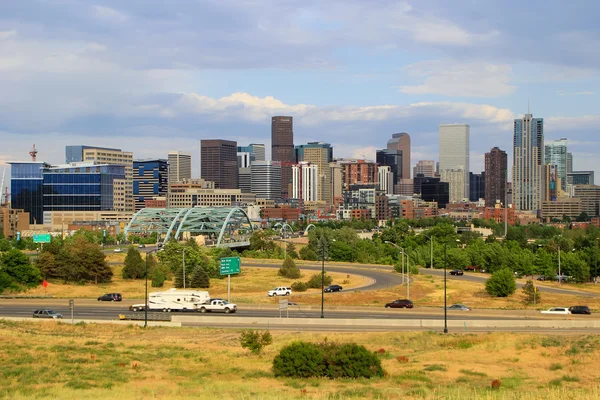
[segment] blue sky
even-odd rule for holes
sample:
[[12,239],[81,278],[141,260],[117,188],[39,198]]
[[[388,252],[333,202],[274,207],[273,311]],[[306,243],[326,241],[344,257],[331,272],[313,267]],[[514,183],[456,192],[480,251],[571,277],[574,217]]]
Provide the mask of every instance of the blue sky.
[[372,158],[394,132],[408,132],[412,139],[412,161],[438,158],[438,124],[457,122],[471,124],[471,171],[483,170],[483,154],[496,145],[512,154],[512,120],[526,112],[529,101],[533,115],[545,119],[546,142],[566,136],[576,170],[596,169],[595,159],[599,151],[600,36],[596,18],[600,13],[600,3],[551,1],[445,1],[331,0],[326,2],[309,0],[95,0],[24,0],[0,2],[0,168],[5,160],[25,159],[33,142],[40,149],[39,158],[53,163],[64,162],[64,145],[79,144],[118,147],[135,152],[136,158],[165,157],[168,149],[192,151],[195,170],[198,174],[200,138],[228,138],[243,144],[263,142],[270,146],[270,116],[294,115],[296,144],[317,140],[333,143],[335,156]]

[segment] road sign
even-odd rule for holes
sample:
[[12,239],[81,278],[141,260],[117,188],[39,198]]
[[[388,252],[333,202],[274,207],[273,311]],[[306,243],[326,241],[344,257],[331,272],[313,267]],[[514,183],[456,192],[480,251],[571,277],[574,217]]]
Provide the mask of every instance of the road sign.
[[220,275],[224,275],[239,274],[241,269],[241,262],[239,257],[225,257],[220,260]]
[[279,300],[279,310],[286,310],[288,307],[288,299],[283,299]]
[[50,243],[51,241],[51,235],[49,234],[34,234],[33,239],[34,243]]

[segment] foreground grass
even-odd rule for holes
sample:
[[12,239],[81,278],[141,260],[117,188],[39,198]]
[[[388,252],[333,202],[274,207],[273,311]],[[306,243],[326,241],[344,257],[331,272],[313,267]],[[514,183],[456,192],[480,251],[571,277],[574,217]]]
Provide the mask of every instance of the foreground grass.
[[[228,330],[184,328],[150,328],[146,330],[137,326],[71,325],[47,321],[39,323],[23,322],[16,323],[0,320],[0,398],[15,399],[52,398],[69,399],[268,399],[347,399],[351,398],[382,399],[420,398],[425,399],[600,399],[600,361],[598,357],[600,337],[589,335],[570,335],[552,336],[498,333],[474,335],[443,335],[439,333],[332,333],[272,332],[275,342],[260,356],[252,355],[238,345],[239,331]],[[271,362],[281,347],[295,340],[356,342],[373,351],[382,350],[381,358],[386,374],[385,378],[370,380],[276,379],[271,372]],[[490,390],[490,384],[495,379],[502,381],[500,390]]]

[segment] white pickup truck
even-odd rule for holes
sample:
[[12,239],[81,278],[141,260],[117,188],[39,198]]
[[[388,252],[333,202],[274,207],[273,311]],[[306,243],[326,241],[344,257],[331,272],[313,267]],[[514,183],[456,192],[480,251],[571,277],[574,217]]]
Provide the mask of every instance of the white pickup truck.
[[198,305],[198,311],[202,313],[211,312],[215,312],[234,313],[238,310],[236,304],[230,303],[225,300],[219,299],[212,299],[208,304]]

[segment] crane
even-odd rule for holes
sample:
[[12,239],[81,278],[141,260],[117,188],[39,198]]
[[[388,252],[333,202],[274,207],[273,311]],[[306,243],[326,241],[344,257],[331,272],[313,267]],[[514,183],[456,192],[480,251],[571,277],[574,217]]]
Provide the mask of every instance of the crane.
[[33,148],[32,149],[29,153],[29,154],[31,157],[33,162],[37,161],[36,160],[36,157],[38,153],[37,149],[36,148],[35,144],[33,144]]
[[6,172],[6,168],[3,169],[1,184],[0,185],[0,205],[3,205],[7,203],[7,201],[6,196],[4,192],[5,176]]

